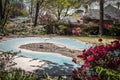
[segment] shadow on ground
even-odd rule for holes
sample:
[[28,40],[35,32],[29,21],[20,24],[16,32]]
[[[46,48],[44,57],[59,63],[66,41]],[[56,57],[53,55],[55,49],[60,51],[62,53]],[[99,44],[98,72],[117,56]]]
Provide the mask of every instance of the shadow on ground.
[[74,69],[74,65],[68,64],[69,63],[64,63],[64,65],[59,65],[55,63],[49,63],[49,64],[41,69],[35,70],[35,72],[34,70],[35,74],[41,75],[39,76],[46,74],[46,72],[49,76],[56,77],[63,76],[70,77],[72,74],[72,70]]

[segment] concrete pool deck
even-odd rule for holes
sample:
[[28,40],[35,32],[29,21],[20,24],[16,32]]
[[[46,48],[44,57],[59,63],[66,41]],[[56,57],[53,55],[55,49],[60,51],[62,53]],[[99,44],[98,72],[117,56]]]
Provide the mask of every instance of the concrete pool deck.
[[[38,59],[33,59],[25,57],[18,56],[14,56],[14,59],[11,61],[16,64],[10,67],[13,68],[21,69],[27,71],[32,72],[39,69],[44,65],[47,64],[45,61],[37,60]],[[4,52],[0,51],[0,55],[1,54]]]
[[15,56],[15,60],[14,58],[13,62],[18,63],[12,67],[15,68],[19,68],[26,71],[32,72],[36,70],[41,68],[42,66],[46,64],[46,62],[40,60],[34,59],[23,57],[21,57]]

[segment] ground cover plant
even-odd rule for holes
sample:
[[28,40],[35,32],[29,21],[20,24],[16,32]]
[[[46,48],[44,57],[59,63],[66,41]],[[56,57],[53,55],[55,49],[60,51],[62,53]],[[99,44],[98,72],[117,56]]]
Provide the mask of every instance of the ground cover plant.
[[83,59],[84,62],[82,66],[76,69],[75,68],[73,72],[72,79],[70,80],[120,80],[120,40],[118,37],[117,39],[113,41],[110,43],[104,44],[106,45],[102,44],[101,43],[102,43],[102,39],[97,40],[100,42],[100,44],[98,45],[93,46],[86,50],[83,50],[82,55],[78,55],[77,57],[78,57],[77,59],[75,58],[74,57],[73,62],[78,63],[79,63],[79,59]]

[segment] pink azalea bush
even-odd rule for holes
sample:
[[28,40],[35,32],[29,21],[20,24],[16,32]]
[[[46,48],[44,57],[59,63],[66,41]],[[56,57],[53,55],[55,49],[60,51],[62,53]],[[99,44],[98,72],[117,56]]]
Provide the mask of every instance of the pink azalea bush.
[[73,27],[72,30],[72,34],[79,34],[80,33],[79,28],[75,27]]
[[[120,76],[119,74],[116,78],[115,71],[119,71],[116,73],[120,73],[120,42],[118,38],[117,39],[108,44],[104,45],[100,44],[102,45],[93,46],[86,50],[84,50],[82,51],[82,55],[78,55],[77,58],[78,56],[78,59],[77,59],[74,58],[73,62],[77,63],[77,60],[80,59],[82,59],[84,62],[82,66],[76,69],[74,69],[72,77],[72,80],[108,80],[108,78],[112,77],[109,80],[120,80]],[[100,39],[98,39],[99,42],[103,42],[102,41],[101,37]],[[105,77],[106,75],[110,77]],[[104,73],[101,72],[103,71]],[[110,73],[112,74],[107,74]],[[105,72],[106,70],[106,74]],[[114,73],[114,77],[113,75]],[[102,68],[99,68],[100,67]]]
[[104,27],[107,28],[113,26],[110,24],[104,24]]

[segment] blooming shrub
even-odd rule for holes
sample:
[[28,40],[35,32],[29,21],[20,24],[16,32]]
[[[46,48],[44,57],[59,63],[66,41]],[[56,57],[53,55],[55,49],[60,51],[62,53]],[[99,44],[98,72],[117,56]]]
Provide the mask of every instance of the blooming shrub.
[[72,29],[72,34],[79,34],[80,33],[80,29],[76,27],[75,27],[73,28]]
[[[75,60],[75,57],[73,61],[77,63],[77,60],[79,59],[83,59],[84,62],[82,66],[78,68],[73,71],[72,80],[120,80],[120,42],[117,38],[116,40],[111,42],[111,43],[104,45],[100,44],[102,45],[93,46],[86,50],[83,50],[82,55],[78,55],[78,57],[77,55],[78,59],[76,59]],[[97,40],[100,42],[102,42],[102,39]],[[115,74],[117,73],[117,78]]]
[[104,24],[104,27],[107,28],[113,26],[110,24]]

